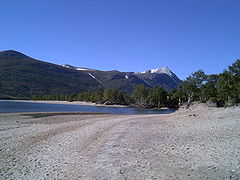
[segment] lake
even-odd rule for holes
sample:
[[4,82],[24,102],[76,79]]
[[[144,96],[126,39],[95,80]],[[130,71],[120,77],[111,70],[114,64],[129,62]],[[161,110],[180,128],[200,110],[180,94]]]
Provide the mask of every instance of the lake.
[[159,110],[155,109],[141,109],[137,108],[117,107],[103,107],[97,106],[79,105],[59,104],[42,103],[28,102],[13,101],[5,100],[0,100],[0,113],[9,113],[30,112],[95,112],[113,114],[130,114],[128,115],[135,114],[167,114],[171,113],[175,111],[174,109]]

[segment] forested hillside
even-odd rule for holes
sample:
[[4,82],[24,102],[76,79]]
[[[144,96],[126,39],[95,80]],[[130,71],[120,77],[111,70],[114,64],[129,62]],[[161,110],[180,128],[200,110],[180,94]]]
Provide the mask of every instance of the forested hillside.
[[113,104],[117,104],[130,105],[134,107],[150,108],[161,107],[177,107],[185,103],[186,103],[187,107],[194,101],[198,101],[206,103],[213,106],[226,106],[235,105],[240,103],[240,60],[237,60],[222,73],[218,74],[206,75],[203,70],[199,70],[193,73],[182,82],[177,89],[171,91],[167,91],[163,88],[158,86],[151,88],[146,87],[143,85],[137,85],[133,92],[130,96],[126,94],[122,91],[114,89],[108,89],[90,92],[86,92],[78,94],[61,95],[35,96],[31,97],[36,100],[55,100],[78,101],[86,101],[98,103]]

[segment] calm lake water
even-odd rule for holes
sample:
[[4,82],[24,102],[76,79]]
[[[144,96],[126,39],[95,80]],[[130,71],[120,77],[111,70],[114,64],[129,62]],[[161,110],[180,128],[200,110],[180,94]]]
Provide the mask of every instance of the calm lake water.
[[27,112],[96,112],[114,114],[168,114],[173,112],[176,110],[170,109],[164,110],[144,109],[132,108],[112,107],[102,107],[94,106],[78,105],[60,104],[56,104],[25,102],[14,101],[4,100],[0,100],[0,113],[6,113]]

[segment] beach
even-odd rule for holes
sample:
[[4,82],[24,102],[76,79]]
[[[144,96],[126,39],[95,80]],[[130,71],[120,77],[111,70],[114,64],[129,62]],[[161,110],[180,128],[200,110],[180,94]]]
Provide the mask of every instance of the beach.
[[121,179],[175,179],[229,179],[240,180],[240,107],[220,108],[211,108],[202,104],[198,104],[188,109],[181,109],[171,114],[133,115],[117,115],[86,113],[22,113],[0,114],[0,179]]

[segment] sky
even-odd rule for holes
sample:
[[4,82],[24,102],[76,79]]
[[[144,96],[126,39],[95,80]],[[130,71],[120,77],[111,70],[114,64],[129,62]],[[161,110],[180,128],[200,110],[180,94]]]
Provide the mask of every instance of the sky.
[[7,50],[16,50],[36,59],[42,60],[60,65],[65,64],[69,64],[80,67],[85,67],[102,70],[117,70],[127,72],[137,72],[164,66],[168,66],[182,80],[197,70],[202,69],[208,74],[220,73],[240,57],[240,0],[41,0],[37,1],[31,0],[1,0],[0,11],[0,51]]

